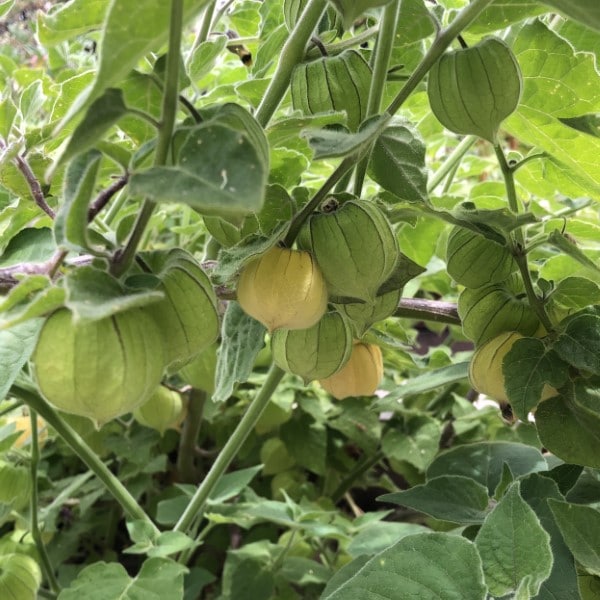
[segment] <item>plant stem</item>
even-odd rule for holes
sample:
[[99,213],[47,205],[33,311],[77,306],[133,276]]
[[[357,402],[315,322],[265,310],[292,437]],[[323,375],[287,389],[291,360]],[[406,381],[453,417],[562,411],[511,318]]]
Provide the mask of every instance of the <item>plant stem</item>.
[[456,304],[448,302],[443,302],[435,300],[408,298],[404,298],[399,303],[394,313],[394,317],[404,318],[450,324],[455,325],[461,325],[461,321],[458,315]]
[[[526,241],[522,229],[518,228],[511,234],[513,249],[513,254],[521,274],[530,306],[536,313],[542,324],[549,333],[553,329],[553,325],[546,312],[542,301],[537,295],[534,289],[525,252]],[[516,214],[520,212],[520,208],[516,192],[514,177],[514,172],[506,160],[504,153],[499,143],[495,143],[494,148],[502,173],[504,179],[508,202],[510,210]]]
[[440,31],[433,43],[421,61],[387,109],[387,112],[391,115],[395,114],[421,81],[433,65],[462,30],[472,22],[493,0],[474,0],[464,8],[447,27]]
[[451,153],[444,161],[433,175],[427,186],[427,190],[429,193],[433,192],[436,188],[452,170],[457,165],[458,165],[471,146],[478,140],[477,136],[465,136]]
[[[354,48],[368,41],[377,35],[380,26],[375,25],[352,37],[341,41],[330,44],[324,44],[327,55],[334,56],[339,54],[348,49]],[[318,48],[314,47],[308,50],[305,57],[310,60],[319,58],[322,55]]]
[[[153,166],[167,165],[178,105],[179,63],[183,21],[184,0],[171,0],[171,6],[169,42],[166,64],[165,82],[163,92],[161,118]],[[149,199],[145,199],[137,218],[131,235],[126,245],[121,252],[117,253],[111,269],[112,275],[120,276],[128,269],[134,257],[145,230],[155,208],[155,203]]]
[[266,127],[287,91],[291,78],[292,69],[303,59],[306,47],[327,5],[326,0],[309,0],[304,9],[296,25],[282,48],[276,69],[263,98],[256,111],[255,118],[261,126]]
[[30,409],[31,433],[31,444],[30,471],[31,477],[30,520],[31,531],[40,559],[42,569],[46,580],[51,590],[57,594],[60,592],[61,588],[55,576],[52,565],[44,544],[39,526],[38,515],[38,482],[37,473],[40,455],[39,448],[37,414],[35,410]]
[[197,516],[201,516],[208,498],[255,425],[283,376],[285,372],[273,364],[262,387],[254,398],[238,424],[235,430],[221,451],[204,479],[197,489],[194,495],[173,530],[186,532]]
[[[401,4],[400,0],[394,0],[385,6],[383,12],[373,60],[373,75],[371,80],[365,118],[377,115],[380,111],[386,82],[390,59],[392,54]],[[369,160],[369,154],[357,164],[354,185],[354,194],[360,197]]]
[[328,193],[334,186],[355,163],[355,156],[353,155],[343,159],[340,164],[314,195],[294,217],[284,240],[284,246],[291,247],[305,221],[325,198]]
[[198,33],[188,56],[188,65],[193,56],[194,50],[203,42],[207,40],[210,32],[214,13],[216,6],[216,0],[212,0],[206,7],[202,15],[202,19]]
[[4,408],[0,411],[0,418],[16,409],[17,408],[23,404],[19,401],[15,401],[15,402],[9,404]]
[[336,503],[340,501],[358,478],[365,473],[384,458],[383,452],[380,450],[372,455],[366,455],[340,483],[331,496],[333,502]]
[[15,161],[17,166],[23,175],[27,182],[35,202],[51,219],[55,219],[55,213],[46,202],[42,188],[37,178],[31,169],[27,161],[21,156],[17,154]]
[[14,384],[9,392],[16,397],[22,399],[32,410],[37,412],[41,417],[51,425],[71,449],[95,474],[104,484],[108,491],[119,503],[130,518],[136,520],[141,520],[150,525],[157,535],[160,533],[158,529],[129,492],[117,478],[98,457],[95,453],[84,441],[60,416],[50,405],[41,398],[35,390]]
[[200,429],[203,416],[204,407],[207,397],[206,391],[192,388],[188,395],[188,408],[186,417],[183,426],[178,449],[177,466],[177,471],[179,476],[179,480],[186,483],[195,483],[199,480],[194,460],[195,456],[195,449]]

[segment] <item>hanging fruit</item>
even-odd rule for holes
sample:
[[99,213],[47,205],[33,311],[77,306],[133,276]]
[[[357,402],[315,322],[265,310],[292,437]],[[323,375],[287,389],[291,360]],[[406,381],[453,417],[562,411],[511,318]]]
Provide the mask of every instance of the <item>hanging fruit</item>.
[[342,399],[355,396],[369,396],[374,394],[383,376],[383,362],[381,350],[377,345],[359,342],[355,341],[350,358],[344,367],[328,378],[323,379],[318,381],[324,389],[337,399]]
[[149,305],[144,310],[154,318],[164,338],[165,361],[170,371],[174,372],[190,361],[216,340],[219,333],[219,319],[217,309],[217,299],[209,278],[191,255],[180,249],[173,249],[167,252],[159,251],[143,255],[143,259],[160,279],[161,283],[158,289],[165,294],[165,299]]
[[280,328],[293,329],[306,329],[317,323],[326,311],[328,298],[326,285],[320,270],[310,253],[303,251],[283,248],[275,246],[257,258],[253,259],[241,272],[237,288],[237,299],[245,312],[265,325],[270,332]]
[[442,125],[453,132],[466,135],[476,135],[495,144],[498,129],[502,121],[515,111],[519,103],[522,90],[522,77],[519,65],[512,51],[505,42],[496,37],[488,37],[471,47],[458,49],[447,52],[434,64],[429,73],[427,88],[430,105],[433,112]]
[[186,412],[182,396],[177,392],[161,385],[155,391],[147,401],[133,411],[134,418],[141,424],[147,427],[157,430],[162,436],[168,428],[177,428],[181,423],[185,417]]
[[133,308],[96,321],[75,321],[70,311],[64,307],[50,315],[42,327],[32,359],[33,372],[40,391],[49,403],[60,410],[90,418],[98,428],[112,419],[131,411],[143,403],[158,386],[164,371],[163,338],[153,318],[143,308]]
[[314,326],[307,329],[297,330],[279,329],[273,333],[271,344],[274,362],[281,368],[302,377],[306,383],[316,379],[322,379],[330,376],[341,369],[348,360],[352,349],[352,336],[349,324],[340,313],[334,311],[326,313]]
[[337,310],[346,316],[349,320],[354,330],[354,336],[360,338],[374,324],[385,319],[393,314],[397,308],[401,297],[402,290],[393,290],[376,297],[373,302],[364,302],[360,303],[356,302],[340,304],[336,305]]
[[0,597],[4,600],[34,600],[38,597],[37,592],[41,584],[41,571],[37,563],[34,559],[27,555],[19,553],[11,553],[13,554],[0,555]]
[[398,242],[391,225],[381,210],[372,202],[360,200],[349,200],[340,205],[333,199],[324,204],[324,212],[313,213],[301,231],[298,241],[298,245],[312,253],[322,271],[332,299],[346,297],[371,303],[375,301],[378,289],[391,275],[398,262],[400,254]]

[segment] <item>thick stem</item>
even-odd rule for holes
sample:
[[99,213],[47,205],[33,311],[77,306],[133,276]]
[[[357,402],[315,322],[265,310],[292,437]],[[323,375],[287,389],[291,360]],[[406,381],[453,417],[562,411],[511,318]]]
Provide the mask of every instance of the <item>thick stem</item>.
[[202,515],[207,500],[224,473],[240,449],[249,434],[256,424],[260,416],[266,407],[284,374],[283,370],[273,365],[270,370],[262,387],[253,400],[231,436],[219,454],[208,473],[200,485],[173,530],[186,532],[197,517]]
[[[390,59],[392,54],[401,4],[400,0],[394,0],[385,6],[383,12],[373,60],[373,75],[371,81],[365,118],[377,115],[380,111],[386,82]],[[354,194],[360,197],[369,160],[368,154],[357,165],[354,183]]]
[[465,136],[451,153],[444,161],[433,175],[427,186],[427,191],[431,193],[460,162],[464,156],[477,140],[477,136]]
[[160,533],[158,529],[133,497],[123,485],[98,457],[95,453],[71,427],[61,418],[59,414],[34,391],[18,385],[13,385],[10,391],[11,395],[21,399],[34,411],[50,424],[71,449],[95,474],[104,484],[108,491],[119,503],[130,519],[141,520],[150,525],[157,535]]
[[464,8],[447,27],[441,31],[421,61],[387,109],[387,112],[392,115],[396,113],[431,68],[461,31],[469,25],[493,0],[474,0]]
[[188,395],[188,405],[187,414],[183,426],[179,444],[177,462],[177,470],[180,481],[187,483],[196,483],[198,480],[198,475],[195,463],[195,450],[203,416],[204,406],[207,399],[207,395],[205,391],[192,388]]
[[[348,49],[354,48],[368,41],[377,35],[380,26],[376,25],[367,29],[356,35],[350,38],[329,44],[323,44],[328,56],[334,56],[339,54]],[[318,47],[313,47],[308,50],[306,54],[306,58],[312,60],[320,57],[322,54]]]
[[458,315],[456,304],[448,302],[443,302],[435,300],[408,298],[404,298],[399,303],[397,308],[394,313],[395,317],[434,322],[451,324],[452,325],[460,325],[461,321]]
[[[165,83],[163,92],[161,118],[154,160],[154,166],[167,165],[178,105],[179,63],[183,21],[184,0],[171,0],[171,6],[169,42],[166,64]],[[137,218],[131,235],[124,249],[116,255],[111,270],[112,274],[118,277],[126,272],[134,258],[138,246],[156,205],[153,201],[145,199]]]
[[95,218],[98,213],[102,211],[111,198],[127,184],[129,177],[129,173],[126,173],[121,176],[107,188],[100,192],[96,198],[91,204],[88,210],[88,220],[91,221]]
[[255,118],[261,126],[266,127],[284,96],[290,83],[292,70],[303,59],[305,50],[315,28],[319,22],[327,4],[326,0],[309,0],[296,25],[284,45],[280,54],[276,70],[269,84],[264,96],[255,113]]
[[61,588],[57,580],[40,531],[38,517],[38,484],[37,473],[40,455],[39,448],[37,414],[35,411],[30,409],[31,431],[31,450],[30,463],[31,485],[30,510],[31,515],[30,519],[31,533],[39,555],[42,569],[46,580],[51,590],[57,594],[60,592]]
[[[548,332],[553,329],[553,325],[546,312],[542,301],[537,295],[534,289],[529,269],[526,255],[524,251],[526,245],[526,241],[522,229],[518,228],[512,233],[513,253],[521,274],[528,300],[530,305],[536,313],[542,324]],[[500,144],[496,143],[494,148],[502,173],[504,179],[508,202],[510,210],[518,215],[520,208],[516,192],[513,169],[508,164],[505,156]]]

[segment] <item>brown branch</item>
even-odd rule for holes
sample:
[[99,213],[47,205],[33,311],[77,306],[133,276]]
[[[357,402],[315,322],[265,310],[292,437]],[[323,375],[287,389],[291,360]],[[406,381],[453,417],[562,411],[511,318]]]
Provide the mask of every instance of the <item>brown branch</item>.
[[40,183],[27,162],[22,156],[18,155],[15,159],[17,166],[25,178],[28,184],[35,202],[51,219],[55,219],[55,213],[46,202]]
[[88,221],[92,221],[103,208],[104,208],[111,198],[127,184],[129,177],[129,173],[127,172],[120,177],[110,186],[101,192],[91,204],[88,211]]

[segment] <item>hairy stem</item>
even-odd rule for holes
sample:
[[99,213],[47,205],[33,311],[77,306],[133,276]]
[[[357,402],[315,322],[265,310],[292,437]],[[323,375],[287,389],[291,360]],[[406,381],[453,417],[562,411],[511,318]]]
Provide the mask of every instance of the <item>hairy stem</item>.
[[394,313],[395,317],[434,322],[451,324],[452,325],[461,325],[461,321],[458,315],[456,304],[448,302],[433,300],[409,298],[404,298],[399,303],[397,308]]
[[[389,65],[392,53],[401,4],[400,0],[394,0],[385,6],[380,25],[380,31],[378,36],[373,59],[373,69],[366,112],[366,119],[380,113]],[[354,186],[354,194],[360,197],[366,173],[369,159],[367,154],[357,165]]]
[[273,364],[262,387],[250,404],[230,438],[224,446],[204,479],[197,489],[181,517],[175,526],[174,531],[186,532],[197,517],[201,517],[207,501],[215,487],[238,452],[269,402],[271,397],[285,372]]
[[255,118],[261,126],[265,128],[278,107],[290,84],[292,70],[303,59],[306,47],[327,5],[326,0],[309,0],[304,9],[295,27],[282,48],[278,61],[276,70],[256,111]]
[[71,449],[94,473],[104,484],[108,491],[121,505],[129,518],[146,522],[159,535],[159,530],[133,497],[118,479],[98,457],[95,453],[84,441],[60,416],[50,405],[41,398],[35,390],[16,384],[11,387],[10,393],[23,401],[53,427],[60,436]]
[[436,188],[444,179],[461,161],[464,156],[477,140],[477,136],[467,136],[461,140],[461,141],[432,176],[427,186],[427,190],[429,193],[433,192]]
[[[154,160],[154,166],[166,165],[168,161],[172,135],[174,128],[179,96],[178,92],[179,76],[179,57],[181,42],[184,4],[183,0],[171,0],[169,43],[166,64],[165,83],[163,92],[161,118]],[[111,270],[112,274],[118,277],[127,271],[133,259],[155,207],[155,203],[149,199],[145,199],[137,218],[131,235],[124,249],[116,255]]]
[[31,533],[39,556],[44,576],[50,588],[54,593],[58,594],[61,588],[57,580],[39,528],[38,513],[38,484],[37,473],[40,455],[39,447],[37,415],[35,410],[30,409],[31,431],[31,445],[30,468],[31,479],[30,518]]
[[[513,244],[513,253],[521,274],[528,300],[530,305],[536,313],[542,324],[548,332],[553,329],[553,325],[546,312],[542,301],[537,295],[533,286],[526,255],[524,251],[526,244],[525,237],[521,228],[517,228],[511,236]],[[520,208],[516,192],[513,169],[508,164],[501,146],[497,143],[494,148],[502,173],[504,179],[508,202],[510,210],[516,214],[520,213]]]

